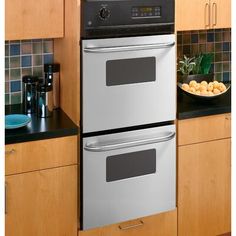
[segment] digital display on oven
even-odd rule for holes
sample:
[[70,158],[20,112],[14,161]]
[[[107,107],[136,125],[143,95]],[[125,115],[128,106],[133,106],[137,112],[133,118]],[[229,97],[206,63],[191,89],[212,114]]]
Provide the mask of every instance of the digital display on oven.
[[140,6],[136,6],[138,7],[132,7],[132,18],[160,18],[161,16],[161,6],[144,6],[146,7]]

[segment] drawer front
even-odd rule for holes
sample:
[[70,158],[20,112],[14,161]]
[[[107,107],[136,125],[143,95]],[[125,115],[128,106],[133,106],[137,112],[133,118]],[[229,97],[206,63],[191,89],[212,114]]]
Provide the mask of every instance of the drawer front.
[[172,211],[156,215],[142,218],[135,220],[124,222],[125,223],[116,224],[104,227],[86,231],[79,231],[79,236],[135,236],[177,236],[177,210]]
[[219,115],[209,116],[178,121],[178,144],[179,146],[208,141],[226,138],[230,138],[231,136],[231,114],[227,113],[229,114],[223,114]]
[[67,137],[51,139],[36,141],[14,144],[6,145],[5,150],[5,171],[6,175],[21,173],[31,171],[62,166],[74,164],[77,164],[77,136],[71,136]]

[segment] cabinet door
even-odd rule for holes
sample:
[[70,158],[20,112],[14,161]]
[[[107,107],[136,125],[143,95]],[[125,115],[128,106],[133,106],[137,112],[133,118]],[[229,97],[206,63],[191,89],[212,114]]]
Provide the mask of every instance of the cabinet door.
[[191,145],[183,146],[179,147],[178,152],[178,236],[198,236],[202,235],[207,236],[220,235],[229,232],[231,227],[230,210],[231,206],[230,201],[231,163],[230,151],[231,141],[230,139],[221,139],[223,140],[214,141]]
[[7,176],[6,179],[6,207],[5,222],[6,236],[77,236],[77,165],[70,166],[57,168],[40,171],[31,172],[22,174]]
[[5,36],[6,40],[34,39],[37,38],[52,38],[63,37],[63,8],[64,0],[49,0],[51,1],[43,0],[5,0]]
[[231,0],[211,0],[211,8],[212,14],[211,12],[212,24],[212,28],[230,28],[231,26]]
[[176,30],[179,31],[192,30],[209,29],[210,25],[210,5],[209,0],[177,0],[175,1],[176,5]]
[[167,212],[160,214],[147,217],[118,224],[116,224],[95,229],[86,231],[79,231],[79,236],[177,236],[177,210]]

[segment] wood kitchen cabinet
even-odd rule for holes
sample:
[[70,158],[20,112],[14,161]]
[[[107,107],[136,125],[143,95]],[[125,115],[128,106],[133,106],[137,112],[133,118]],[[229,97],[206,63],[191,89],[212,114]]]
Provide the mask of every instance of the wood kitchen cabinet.
[[177,210],[167,212],[160,214],[142,218],[118,224],[111,225],[99,228],[86,231],[79,231],[77,236],[177,236]]
[[207,29],[222,28],[231,28],[231,0],[194,0],[188,1],[190,0],[176,0],[176,31],[195,30]]
[[52,0],[48,1],[42,0],[5,0],[5,39],[8,40],[34,39],[41,38],[56,38],[63,37],[64,25],[64,0]]
[[77,236],[77,165],[69,166],[56,168],[14,175],[10,175],[6,177],[6,203],[5,224],[6,236]]
[[6,145],[5,166],[6,171],[5,184],[5,220],[6,236],[77,236],[78,226],[78,178],[77,135],[64,137],[47,139],[35,141]]
[[[183,143],[179,139],[178,154],[178,201],[177,205],[178,209],[178,236],[197,236],[202,235],[206,236],[221,235],[231,231],[231,188],[231,141],[230,127],[230,114],[224,114],[222,115],[205,117],[179,121],[178,127],[180,139],[186,136]],[[192,132],[199,137],[194,139],[194,143],[188,138],[193,136]],[[207,131],[211,132],[207,138]],[[214,122],[217,119],[220,123]],[[226,130],[222,129],[226,126]],[[202,123],[202,126],[197,126]]]

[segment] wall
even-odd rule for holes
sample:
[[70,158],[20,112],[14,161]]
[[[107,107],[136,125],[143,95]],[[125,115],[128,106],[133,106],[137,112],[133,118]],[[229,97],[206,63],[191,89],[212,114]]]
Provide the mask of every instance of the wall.
[[210,52],[214,53],[214,62],[212,63],[211,72],[215,74],[215,79],[219,81],[223,81],[227,82],[231,80],[231,29],[217,29],[215,30],[188,31],[186,31],[177,33],[177,56],[178,60],[184,56],[182,55],[186,55],[191,57],[197,54],[206,52]]
[[5,104],[17,104],[22,102],[22,77],[25,75],[34,75],[38,76],[42,78],[44,73],[43,70],[43,65],[46,63],[53,63],[53,39],[38,39],[36,40],[9,41],[5,41]]

